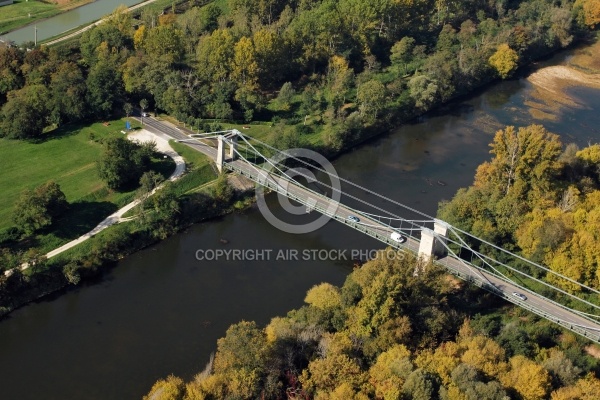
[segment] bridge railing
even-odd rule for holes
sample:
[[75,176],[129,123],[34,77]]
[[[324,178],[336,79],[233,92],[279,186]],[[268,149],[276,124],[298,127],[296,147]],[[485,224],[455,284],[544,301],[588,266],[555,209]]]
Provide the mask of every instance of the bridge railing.
[[[356,210],[344,205],[338,205],[361,216],[363,223],[357,223],[344,218],[328,207],[322,207],[314,202],[313,196],[328,204],[332,201],[329,197],[303,186],[304,191],[311,193],[309,196],[300,196],[285,189],[279,181],[285,181],[289,184],[299,185],[299,183],[271,170],[274,165],[264,167],[267,159],[250,146],[242,145],[242,149],[246,152],[246,157],[251,156],[256,161],[262,157],[265,163],[251,163],[253,168],[241,167],[234,162],[229,162],[225,164],[228,169],[235,171],[268,188],[335,220],[351,226],[355,229],[397,249],[404,250],[407,245],[401,245],[390,237],[391,230],[400,231],[418,241],[418,233],[420,229],[433,221],[422,221],[418,224],[401,218],[383,217]],[[600,341],[600,332],[596,333],[590,330],[596,329],[562,320],[526,302],[516,301],[512,296],[508,296],[484,278],[475,274],[469,275],[455,268],[448,260],[453,258],[478,270],[494,276],[504,282],[523,287],[520,283],[513,280],[504,274],[502,268],[510,267],[474,250],[466,245],[463,238],[449,239],[449,241],[460,249],[465,248],[477,256],[475,262],[466,260],[454,255],[436,261],[456,276],[496,294],[507,300],[595,341]],[[597,326],[597,321],[587,316],[585,312],[575,310],[524,287],[523,290],[535,296],[543,298],[549,302],[571,313],[575,313]],[[520,271],[515,271],[532,279],[536,279]],[[284,164],[279,164],[279,168],[287,168]],[[390,230],[382,230],[382,224]],[[388,219],[389,223],[385,224],[382,220]],[[574,296],[576,300],[586,301]],[[392,220],[396,220],[396,225],[392,224]],[[407,223],[407,227],[403,227],[403,223]],[[270,177],[272,173],[276,178]],[[453,232],[458,238],[458,233]]]
[[[406,236],[419,240],[420,232],[423,228],[433,229],[433,219],[418,221],[409,220],[396,215],[392,216],[381,216],[352,208],[347,205],[343,206],[357,215],[361,216],[362,224],[366,226],[370,224],[377,227],[384,225],[393,230],[401,233]],[[241,141],[236,152],[240,158],[268,174],[272,174],[285,181],[291,184],[299,185],[299,182],[290,179],[282,172],[289,167],[282,163],[266,157],[255,148]],[[357,197],[341,191],[339,191],[340,196],[344,196],[364,205],[366,209],[369,207],[384,213],[388,212]],[[302,185],[303,189],[311,192],[314,196],[322,199],[325,201],[330,200],[323,194]],[[311,183],[319,184],[332,193],[339,190],[317,179]],[[296,172],[296,175],[303,176],[302,173]],[[303,175],[308,179],[313,178]],[[260,144],[256,146],[261,146],[264,144]]]
[[600,343],[600,331],[595,332],[594,328],[589,328],[563,320],[552,315],[543,310],[536,307],[527,302],[519,301],[500,290],[495,286],[482,278],[467,274],[453,267],[448,261],[448,257],[433,261],[443,266],[454,275],[467,282],[478,286],[483,289],[496,295],[510,302],[535,314],[560,325],[597,343]]

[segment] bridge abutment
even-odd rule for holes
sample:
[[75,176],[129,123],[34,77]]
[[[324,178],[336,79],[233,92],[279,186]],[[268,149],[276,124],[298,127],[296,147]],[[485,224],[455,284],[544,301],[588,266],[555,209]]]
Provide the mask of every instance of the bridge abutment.
[[418,255],[423,261],[428,262],[433,257],[440,258],[447,255],[447,251],[445,247],[448,228],[448,225],[443,221],[435,219],[434,222],[434,230],[423,228],[421,231],[421,238],[419,246]]

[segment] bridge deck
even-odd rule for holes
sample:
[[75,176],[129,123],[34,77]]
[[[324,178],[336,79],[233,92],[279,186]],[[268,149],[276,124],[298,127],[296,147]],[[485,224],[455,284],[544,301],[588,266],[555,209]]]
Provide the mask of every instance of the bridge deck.
[[[481,270],[465,261],[452,256],[447,256],[434,261],[446,268],[453,274],[468,282],[475,284],[509,301],[540,316],[558,324],[595,342],[600,344],[600,323],[552,301],[534,292],[526,290],[514,283],[490,273]],[[401,244],[391,239],[391,233],[396,230],[377,220],[361,214],[361,221],[368,224],[356,223],[348,220],[348,216],[357,214],[354,210],[329,198],[275,175],[267,174],[253,165],[241,160],[229,160],[223,165],[228,169],[244,176],[270,189],[352,228],[370,236],[390,246],[403,251],[408,251],[418,254],[419,248],[419,240],[409,236],[407,241]],[[177,140],[189,140],[190,138],[178,129],[147,117],[145,121],[148,128],[164,133]],[[184,142],[189,146],[216,160],[217,156],[217,150],[211,146],[198,142]],[[523,301],[512,295],[513,292],[527,293],[527,300]]]

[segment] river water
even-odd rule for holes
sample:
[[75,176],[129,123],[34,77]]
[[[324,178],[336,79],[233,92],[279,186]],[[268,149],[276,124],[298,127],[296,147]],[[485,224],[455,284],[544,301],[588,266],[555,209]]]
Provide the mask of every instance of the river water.
[[[101,281],[19,309],[0,323],[0,391],[2,399],[114,399],[141,398],[156,380],[172,373],[188,379],[201,370],[230,324],[242,320],[253,320],[264,326],[271,318],[301,305],[307,288],[322,281],[340,285],[354,266],[349,251],[383,248],[382,244],[332,221],[318,231],[304,235],[287,234],[273,228],[255,208],[196,226],[119,262]],[[544,123],[550,130],[561,135],[564,141],[585,144],[599,141],[600,113],[600,91],[573,87],[569,92],[579,105],[556,109],[554,120],[536,120],[526,104],[534,95],[534,89],[528,81],[521,79],[496,84],[361,146],[336,160],[333,164],[341,176],[434,216],[439,200],[450,198],[457,189],[471,183],[477,165],[489,158],[488,145],[497,129],[508,124]],[[221,249],[267,249],[272,251],[270,261],[196,261],[196,251]],[[334,259],[275,261],[277,250],[295,250],[302,254],[303,249],[333,250]],[[566,52],[549,63],[559,63],[569,56]]]
[[85,24],[91,23],[109,14],[120,5],[131,6],[141,2],[140,0],[96,0],[93,2],[72,10],[38,22],[13,31],[0,37],[3,40],[13,41],[19,44],[26,41],[34,41],[35,35],[35,30],[37,27],[37,40],[41,41],[56,36],[64,32]]

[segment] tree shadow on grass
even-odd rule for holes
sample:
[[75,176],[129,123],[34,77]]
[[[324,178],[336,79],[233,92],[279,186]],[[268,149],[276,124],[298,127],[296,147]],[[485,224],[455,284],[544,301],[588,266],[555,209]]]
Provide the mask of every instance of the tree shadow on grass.
[[71,204],[68,210],[63,217],[57,220],[52,227],[53,234],[59,238],[73,240],[92,230],[103,220],[119,208],[114,204],[106,201],[99,202],[79,201]]
[[78,134],[80,130],[86,127],[85,123],[79,122],[77,123],[69,123],[61,126],[50,131],[46,132],[41,135],[37,137],[26,139],[31,143],[39,144],[42,143],[57,139],[60,139]]
[[165,158],[163,154],[157,152],[153,157],[151,161],[151,169],[162,175],[164,179],[168,179],[175,170],[176,166],[175,162],[169,157]]

